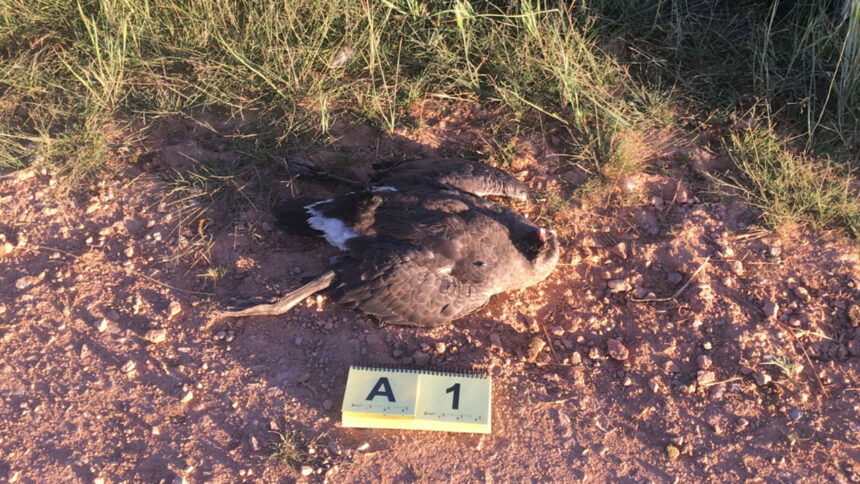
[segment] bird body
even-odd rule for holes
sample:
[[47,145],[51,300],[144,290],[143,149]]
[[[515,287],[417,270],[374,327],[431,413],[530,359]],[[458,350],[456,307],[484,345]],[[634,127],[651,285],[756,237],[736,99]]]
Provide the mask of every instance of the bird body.
[[[554,232],[538,227],[519,214],[460,189],[418,186],[405,191],[385,186],[346,194],[305,205],[303,217],[294,209],[287,208],[279,212],[279,220],[288,232],[307,236],[309,227],[343,252],[325,275],[325,283],[312,282],[314,290],[325,288],[333,300],[371,315],[385,323],[430,327],[465,316],[486,304],[490,297],[499,293],[531,286],[547,277],[555,267],[559,256],[559,247]],[[273,313],[246,310],[225,314],[231,316]],[[300,290],[281,299],[305,298],[308,290]]]
[[520,215],[478,197],[455,190],[413,190],[407,191],[378,190],[353,193],[308,206],[311,223],[330,241],[337,241],[344,254],[332,268],[338,276],[328,291],[334,301],[354,307],[387,323],[430,326],[461,317],[483,306],[492,295],[533,285],[548,276],[558,259],[558,247],[555,235],[537,227]]

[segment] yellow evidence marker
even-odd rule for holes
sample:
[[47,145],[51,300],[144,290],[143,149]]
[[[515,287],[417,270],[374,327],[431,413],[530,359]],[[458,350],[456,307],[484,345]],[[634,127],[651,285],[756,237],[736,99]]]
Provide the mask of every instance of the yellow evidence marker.
[[344,427],[379,428],[481,433],[491,433],[491,416],[492,384],[490,376],[468,373],[458,373],[426,370],[351,366],[349,372],[342,408],[342,422]]

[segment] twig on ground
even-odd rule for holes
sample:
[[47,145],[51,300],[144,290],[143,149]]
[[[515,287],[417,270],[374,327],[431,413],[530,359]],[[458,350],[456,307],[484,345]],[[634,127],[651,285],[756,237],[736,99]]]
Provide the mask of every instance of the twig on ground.
[[829,397],[829,393],[821,380],[818,374],[816,367],[809,356],[805,348],[793,331],[789,331],[789,333],[795,342],[800,348],[804,357],[810,366],[810,370],[814,375],[817,381],[819,386],[823,392],[826,397]]
[[725,380],[717,381],[701,385],[699,385],[699,388],[702,389],[721,384],[742,380],[742,377],[737,376],[739,377],[735,377],[729,378]]
[[631,298],[632,301],[637,302],[666,302],[674,300],[683,292],[702,270],[709,261],[711,257],[706,257],[702,263],[694,272],[686,282],[674,293],[670,296],[665,298]]
[[[555,351],[553,347],[552,341],[541,318],[537,318],[540,326],[547,340],[547,344],[550,348],[552,354],[557,364],[562,364]],[[550,312],[549,316],[552,316],[553,312]]]

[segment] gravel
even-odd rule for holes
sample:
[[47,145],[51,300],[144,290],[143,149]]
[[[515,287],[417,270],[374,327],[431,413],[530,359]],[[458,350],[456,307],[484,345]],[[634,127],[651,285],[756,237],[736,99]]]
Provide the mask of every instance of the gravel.
[[529,343],[527,351],[526,361],[530,362],[534,362],[546,345],[546,342],[542,338],[538,337],[534,337]]
[[608,281],[607,285],[611,293],[617,293],[631,291],[632,287],[629,282],[623,279],[615,279]]
[[619,339],[609,339],[607,343],[607,350],[609,355],[614,359],[620,361],[626,360],[629,356],[629,351],[622,343]]
[[667,276],[667,282],[672,285],[677,285],[681,283],[683,279],[683,277],[680,273],[676,272],[670,272]]
[[759,371],[754,374],[754,378],[757,384],[761,386],[764,386],[771,382],[772,380],[771,376],[765,372]]
[[167,337],[167,332],[163,329],[149,329],[144,335],[144,340],[150,343],[157,344],[161,343],[165,341]]
[[762,310],[767,318],[774,319],[778,313],[779,305],[775,302],[769,301],[762,304]]
[[701,370],[697,373],[697,377],[696,381],[699,386],[705,386],[710,384],[716,381],[716,373],[712,371],[705,370]]

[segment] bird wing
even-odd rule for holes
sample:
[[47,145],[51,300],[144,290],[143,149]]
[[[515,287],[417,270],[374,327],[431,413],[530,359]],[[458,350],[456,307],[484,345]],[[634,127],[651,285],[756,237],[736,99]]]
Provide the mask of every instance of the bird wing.
[[527,198],[528,192],[527,187],[516,178],[504,171],[475,160],[448,158],[433,158],[401,163],[390,168],[386,171],[380,173],[372,180],[378,184],[399,187],[406,187],[418,184],[434,183],[447,185],[479,196],[501,196],[523,200]]
[[426,248],[419,248],[407,243],[393,243],[389,241],[379,241],[366,247],[359,258],[355,258],[355,250],[350,250],[350,257],[341,262],[335,269],[338,274],[338,283],[331,290],[332,298],[337,302],[352,306],[389,323],[429,327],[464,316],[485,304],[489,298],[474,285],[458,279],[449,272],[454,263]]

